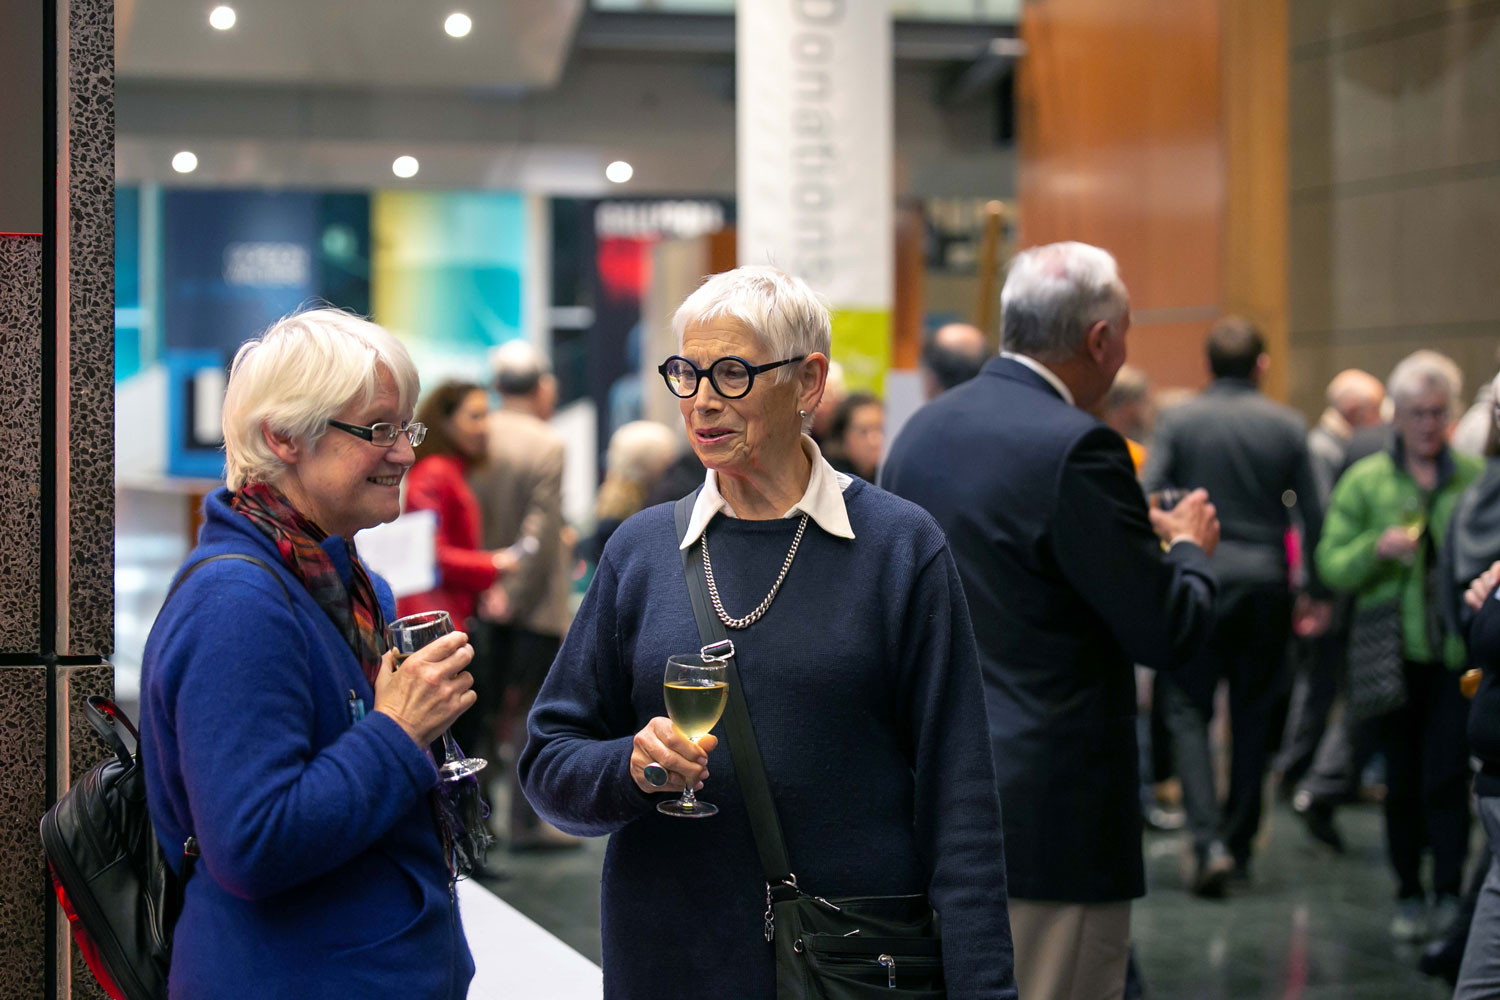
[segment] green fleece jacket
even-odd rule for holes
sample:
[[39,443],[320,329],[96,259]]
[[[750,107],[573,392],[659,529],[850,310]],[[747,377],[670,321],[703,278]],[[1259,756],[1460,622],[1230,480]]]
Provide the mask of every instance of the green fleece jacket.
[[[1428,494],[1405,469],[1398,445],[1354,463],[1339,479],[1333,491],[1316,554],[1319,573],[1327,586],[1356,594],[1356,609],[1398,599],[1401,603],[1404,656],[1415,662],[1444,662],[1451,670],[1465,666],[1465,652],[1460,636],[1444,634],[1441,650],[1434,649],[1429,634],[1428,597],[1424,583],[1429,559],[1436,559],[1442,548],[1457,498],[1482,472],[1480,460],[1448,450],[1440,457],[1438,486]],[[1390,526],[1411,524],[1425,512],[1425,524],[1432,537],[1432,547],[1422,546],[1411,560],[1384,559],[1376,554],[1377,539]]]

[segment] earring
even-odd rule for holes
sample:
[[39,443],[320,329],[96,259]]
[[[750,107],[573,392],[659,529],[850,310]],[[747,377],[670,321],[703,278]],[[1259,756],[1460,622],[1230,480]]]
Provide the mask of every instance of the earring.
[[799,412],[799,417],[805,420],[808,415],[805,410],[799,409],[798,414]]

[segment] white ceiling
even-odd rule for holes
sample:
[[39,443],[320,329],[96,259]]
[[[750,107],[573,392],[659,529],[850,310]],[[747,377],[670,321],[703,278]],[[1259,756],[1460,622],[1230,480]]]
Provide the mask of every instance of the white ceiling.
[[[507,90],[545,89],[554,86],[562,73],[585,0],[242,0],[222,0],[236,10],[237,24],[228,31],[217,31],[207,23],[213,0],[121,0],[117,12],[117,72],[120,80],[161,80],[385,88],[447,88]],[[473,19],[472,33],[462,39],[451,39],[442,28],[447,15],[460,9]]]

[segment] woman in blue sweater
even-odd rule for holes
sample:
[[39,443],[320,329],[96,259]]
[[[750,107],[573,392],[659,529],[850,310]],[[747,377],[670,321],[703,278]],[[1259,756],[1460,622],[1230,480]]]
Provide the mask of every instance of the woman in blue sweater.
[[227,487],[206,498],[203,531],[184,568],[216,555],[250,556],[209,561],[187,574],[153,626],[143,664],[141,737],[153,826],[169,857],[180,857],[190,835],[201,847],[175,933],[168,991],[173,999],[389,997],[459,1000],[474,973],[431,808],[438,775],[427,747],[474,701],[466,635],[456,632],[411,655],[397,672],[382,633],[394,610],[390,589],[361,565],[351,540],[356,531],[397,517],[400,485],[425,430],[411,418],[418,392],[418,375],[402,345],[378,326],[333,309],[288,317],[239,350],[231,370],[224,410]]
[[[994,1000],[1015,997],[1001,828],[975,640],[955,566],[940,528],[920,508],[833,470],[803,430],[823,391],[831,336],[828,312],[804,283],[770,267],[745,267],[710,278],[674,315],[680,351],[660,368],[679,405],[693,448],[708,470],[680,543],[669,504],[648,509],[624,522],[605,547],[595,578],[531,714],[520,768],[528,797],[542,816],[573,835],[611,835],[603,875],[602,922],[605,997],[771,999],[776,993],[773,949],[764,936],[767,889],[728,748],[709,735],[696,745],[679,735],[665,716],[662,682],[667,657],[701,647],[678,550],[703,539],[707,572],[721,600],[716,610],[735,643],[740,679],[796,876],[807,891],[825,897],[925,893],[941,919],[947,996]],[[656,801],[689,785],[702,789],[720,813],[693,823],[658,814]],[[651,763],[667,769],[665,785],[647,780]]]

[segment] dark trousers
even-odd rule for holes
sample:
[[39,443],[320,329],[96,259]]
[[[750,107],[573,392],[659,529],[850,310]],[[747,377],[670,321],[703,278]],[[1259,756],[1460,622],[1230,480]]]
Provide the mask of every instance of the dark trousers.
[[[1262,790],[1270,756],[1271,718],[1275,697],[1283,672],[1286,646],[1290,632],[1292,599],[1285,585],[1274,583],[1226,583],[1221,586],[1215,624],[1203,648],[1185,668],[1165,678],[1166,711],[1176,765],[1182,785],[1184,806],[1195,849],[1202,853],[1214,839],[1222,839],[1237,861],[1247,861],[1260,823]],[[1217,797],[1208,731],[1218,679],[1228,679],[1232,741],[1229,792],[1221,810]]]
[[1422,897],[1424,893],[1420,877],[1420,863],[1424,846],[1430,846],[1433,858],[1433,890],[1440,895],[1460,895],[1470,824],[1466,727],[1469,707],[1459,688],[1459,674],[1439,664],[1405,663],[1407,704],[1377,721],[1379,744],[1386,757],[1386,794],[1384,805],[1389,859],[1398,881],[1398,898]]
[[1347,636],[1340,631],[1331,630],[1324,635],[1308,639],[1295,639],[1292,643],[1292,658],[1296,672],[1282,745],[1274,766],[1282,776],[1283,788],[1289,792],[1310,772],[1327,729],[1330,714],[1340,690]]
[[[516,768],[526,736],[526,719],[562,643],[558,636],[547,636],[510,625],[483,624],[476,633],[483,638],[484,653],[483,676],[484,688],[474,706],[463,717],[472,717],[491,761],[499,758],[499,745],[507,738],[517,746],[510,766],[510,813],[507,830],[511,841],[524,840],[536,833],[542,822],[520,790],[520,775]],[[481,675],[474,674],[474,691],[480,691]]]

